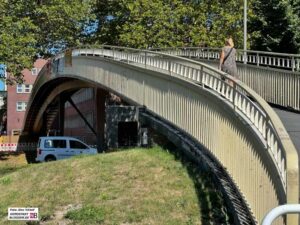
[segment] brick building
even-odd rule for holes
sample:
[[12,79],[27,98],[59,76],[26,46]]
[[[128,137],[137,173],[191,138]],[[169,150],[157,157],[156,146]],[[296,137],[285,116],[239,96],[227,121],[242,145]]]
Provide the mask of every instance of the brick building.
[[[64,131],[64,135],[68,136],[72,136],[80,139],[88,144],[92,145],[96,145],[96,137],[95,135],[80,116],[78,114],[74,108],[67,102],[65,105],[65,112]],[[95,90],[92,88],[83,88],[72,95],[72,100],[78,109],[84,116],[90,125],[96,130],[96,113],[95,115],[97,105],[95,103]]]
[[25,69],[22,71],[24,82],[23,84],[8,85],[7,88],[7,135],[19,135],[23,126],[27,103],[29,99],[32,88],[38,74],[42,67],[46,64],[47,60],[42,59],[38,59],[34,64],[34,66],[31,70]]

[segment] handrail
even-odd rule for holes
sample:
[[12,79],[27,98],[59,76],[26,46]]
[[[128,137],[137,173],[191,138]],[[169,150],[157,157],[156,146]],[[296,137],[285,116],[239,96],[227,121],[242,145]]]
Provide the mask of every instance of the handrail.
[[297,213],[300,214],[300,204],[288,204],[284,205],[281,205],[271,210],[264,218],[261,224],[262,225],[271,225],[274,220],[278,217],[285,214],[289,214],[293,213],[293,214]]
[[[275,52],[265,51],[253,50],[249,50],[237,49],[237,51],[240,51],[248,53],[255,53],[269,55],[287,56],[292,57],[300,57],[300,54],[283,53]],[[148,49],[152,51],[166,50],[183,49],[191,49],[198,50],[196,49],[211,50],[216,50],[221,51],[221,48],[217,47],[168,47],[164,48],[154,48]]]
[[[75,56],[79,55],[90,56],[106,57],[128,64],[133,64],[151,70],[162,71],[171,76],[175,76],[183,79],[187,79],[198,84],[203,88],[208,88],[208,90],[224,97],[224,100],[231,104],[234,110],[245,118],[251,126],[255,128],[263,141],[268,152],[278,172],[281,182],[283,190],[291,196],[298,196],[295,190],[290,190],[289,181],[291,178],[295,182],[294,174],[298,174],[298,163],[293,160],[298,157],[295,149],[282,123],[278,117],[264,100],[251,89],[243,83],[228,75],[214,68],[202,63],[176,56],[169,55],[165,53],[114,46],[104,46],[94,49],[80,48],[76,49],[72,49],[72,55]],[[232,85],[222,79],[225,78],[233,83]],[[63,53],[56,58],[63,57]],[[298,185],[298,177],[296,182]]]
[[[283,69],[294,71],[300,71],[300,54],[292,54],[272,52],[261,51],[247,50],[237,49],[237,53],[236,60],[238,62],[257,65],[258,66],[266,66]],[[206,59],[219,59],[221,50],[221,48],[196,47],[180,47],[178,48],[170,48],[154,49],[150,49],[153,51],[157,51],[174,54],[181,56]]]

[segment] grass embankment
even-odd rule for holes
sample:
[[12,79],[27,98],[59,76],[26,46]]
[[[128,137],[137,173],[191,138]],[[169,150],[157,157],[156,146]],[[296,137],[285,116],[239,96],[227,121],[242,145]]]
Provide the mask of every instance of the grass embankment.
[[1,153],[0,151],[0,178],[5,175],[16,171],[23,168],[28,167],[24,154],[3,153]]
[[[21,157],[17,158],[19,165],[15,162],[10,164],[0,160],[0,224],[24,224],[24,222],[7,221],[7,207],[38,207],[42,224],[58,224],[62,219],[68,224],[81,224],[85,225],[100,224],[134,224],[173,225],[196,224],[209,224],[210,220],[218,214],[220,224],[228,221],[226,215],[219,215],[223,208],[220,204],[220,195],[214,190],[207,188],[207,181],[198,176],[194,176],[180,161],[174,159],[173,155],[159,148],[152,149],[137,149],[100,155],[79,157],[48,163],[25,165]],[[215,217],[214,222],[218,224]]]

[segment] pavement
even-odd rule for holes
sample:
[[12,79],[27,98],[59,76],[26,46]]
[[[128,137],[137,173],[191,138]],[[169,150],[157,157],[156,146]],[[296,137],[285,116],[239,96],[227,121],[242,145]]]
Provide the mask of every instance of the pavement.
[[273,107],[273,108],[282,121],[294,144],[298,152],[298,155],[300,155],[300,113],[291,112],[276,108]]

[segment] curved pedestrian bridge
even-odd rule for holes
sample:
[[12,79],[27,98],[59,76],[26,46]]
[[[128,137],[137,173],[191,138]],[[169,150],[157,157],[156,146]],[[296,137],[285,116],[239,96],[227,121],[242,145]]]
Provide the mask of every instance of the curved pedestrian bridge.
[[[250,50],[246,51],[238,49],[236,58],[238,70],[238,72],[241,76],[241,80],[272,105],[273,108],[283,122],[297,149],[299,155],[300,147],[300,76],[300,55],[257,51]],[[188,47],[186,48],[178,48],[156,49],[155,51],[163,52],[203,62],[216,68],[218,68],[221,49],[219,48],[202,48]],[[296,112],[290,112],[290,110],[294,111]],[[288,111],[283,109],[288,109]]]
[[[295,148],[286,130],[277,115],[264,99],[243,82],[234,79],[209,65],[169,54],[118,47],[103,46],[98,49],[74,49],[63,54],[58,55],[49,62],[40,73],[34,86],[28,106],[23,132],[23,136],[35,136],[42,132],[41,124],[46,110],[57,95],[83,87],[94,87],[114,93],[133,105],[144,106],[146,110],[143,116],[148,117],[165,129],[169,130],[180,137],[183,144],[188,143],[187,150],[200,164],[204,164],[215,172],[220,184],[230,183],[222,190],[232,202],[235,216],[235,222],[239,224],[254,224],[260,222],[268,211],[280,204],[291,203],[298,203],[299,195],[299,183],[298,156]],[[286,224],[298,224],[298,215],[288,215]],[[279,218],[276,223],[283,224],[284,218]],[[235,200],[245,204],[234,204]],[[232,200],[231,195],[239,196]],[[238,207],[247,208],[242,210]]]
[[[237,50],[237,54],[236,59],[238,68],[238,72],[241,77],[241,80],[250,87],[268,102],[277,105],[289,108],[300,112],[300,55],[257,51],[247,50],[249,51]],[[201,61],[214,67],[218,67],[221,48],[167,48],[165,49],[158,49],[154,50],[157,51]]]

